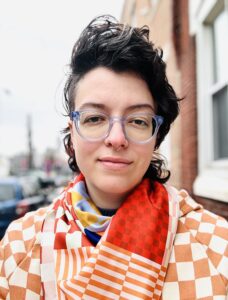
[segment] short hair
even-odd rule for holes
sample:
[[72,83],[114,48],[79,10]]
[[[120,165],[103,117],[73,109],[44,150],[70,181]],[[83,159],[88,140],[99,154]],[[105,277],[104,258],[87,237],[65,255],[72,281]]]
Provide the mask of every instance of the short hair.
[[[70,71],[64,89],[65,108],[68,116],[74,110],[77,85],[81,78],[89,71],[97,67],[105,67],[116,72],[133,72],[140,76],[146,82],[154,100],[156,108],[156,113],[164,118],[163,124],[161,125],[156,138],[155,149],[158,149],[161,143],[169,131],[172,123],[179,113],[179,100],[173,88],[169,83],[166,74],[166,65],[162,58],[164,52],[159,48],[155,48],[154,44],[149,40],[149,29],[147,25],[140,28],[132,27],[128,25],[119,23],[115,18],[109,15],[104,15],[93,19],[80,35],[73,48],[70,65]],[[155,155],[144,176],[160,182],[164,183],[170,178],[170,171],[166,169],[165,162],[159,155]],[[62,131],[65,133],[64,140],[65,150],[69,157],[68,162],[70,168],[75,172],[80,172],[76,162],[75,156],[69,131],[69,126]]]

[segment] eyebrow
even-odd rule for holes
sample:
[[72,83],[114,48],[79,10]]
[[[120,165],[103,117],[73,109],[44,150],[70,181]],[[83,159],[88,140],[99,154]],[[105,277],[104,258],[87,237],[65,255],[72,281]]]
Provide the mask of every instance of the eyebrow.
[[[87,108],[91,108],[91,107],[99,109],[107,109],[107,106],[103,104],[91,102],[86,102],[88,103],[84,103],[79,109],[80,110]],[[153,112],[154,110],[154,109],[152,105],[148,104],[135,104],[137,105],[132,105],[126,108],[126,111],[129,111],[139,109],[148,108],[152,110]]]
[[153,112],[154,110],[154,109],[152,105],[148,104],[138,104],[130,106],[126,109],[128,111],[138,109],[148,108],[152,110]]
[[107,107],[103,104],[91,102],[86,102],[88,103],[85,103],[79,107],[79,111],[80,110],[87,108],[91,108],[91,107],[100,109],[104,109]]

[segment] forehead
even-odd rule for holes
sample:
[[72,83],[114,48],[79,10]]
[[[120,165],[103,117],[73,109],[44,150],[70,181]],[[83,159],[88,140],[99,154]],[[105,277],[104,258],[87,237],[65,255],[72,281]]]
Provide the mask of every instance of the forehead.
[[153,110],[154,106],[153,98],[149,89],[146,82],[140,77],[136,74],[132,72],[116,72],[111,70],[104,67],[99,67],[88,72],[78,83],[76,91],[75,102],[75,108],[80,109],[91,104],[95,104],[102,105],[108,109],[113,110],[117,109],[124,110],[131,106],[137,106],[144,104],[150,106]]

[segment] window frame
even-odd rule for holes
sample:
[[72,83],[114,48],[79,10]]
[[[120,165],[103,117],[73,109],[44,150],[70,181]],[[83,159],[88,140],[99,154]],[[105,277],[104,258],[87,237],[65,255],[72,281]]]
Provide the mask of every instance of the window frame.
[[[196,59],[197,63],[196,67],[197,77],[197,107],[198,115],[197,119],[198,133],[198,175],[193,185],[193,191],[195,195],[221,201],[228,202],[228,157],[223,159],[215,160],[214,159],[213,126],[213,95],[224,86],[228,86],[228,77],[222,82],[214,84],[213,75],[214,77],[214,68],[213,63],[209,64],[208,62],[213,62],[213,39],[212,26],[213,22],[220,12],[224,10],[228,17],[228,0],[210,0],[204,1],[200,0],[196,1],[194,0],[189,2],[190,22],[190,33],[196,36]],[[209,133],[211,134],[205,134],[205,128]],[[205,51],[206,47],[210,51]],[[208,68],[205,70],[205,65]]]

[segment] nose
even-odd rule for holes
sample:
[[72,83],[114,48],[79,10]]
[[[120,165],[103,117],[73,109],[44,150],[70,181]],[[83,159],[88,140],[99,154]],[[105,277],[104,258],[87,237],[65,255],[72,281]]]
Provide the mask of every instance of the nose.
[[128,141],[125,136],[121,123],[122,122],[114,121],[111,128],[109,133],[104,142],[105,142],[105,145],[109,147],[113,147],[114,149],[118,151],[127,147],[128,145]]

